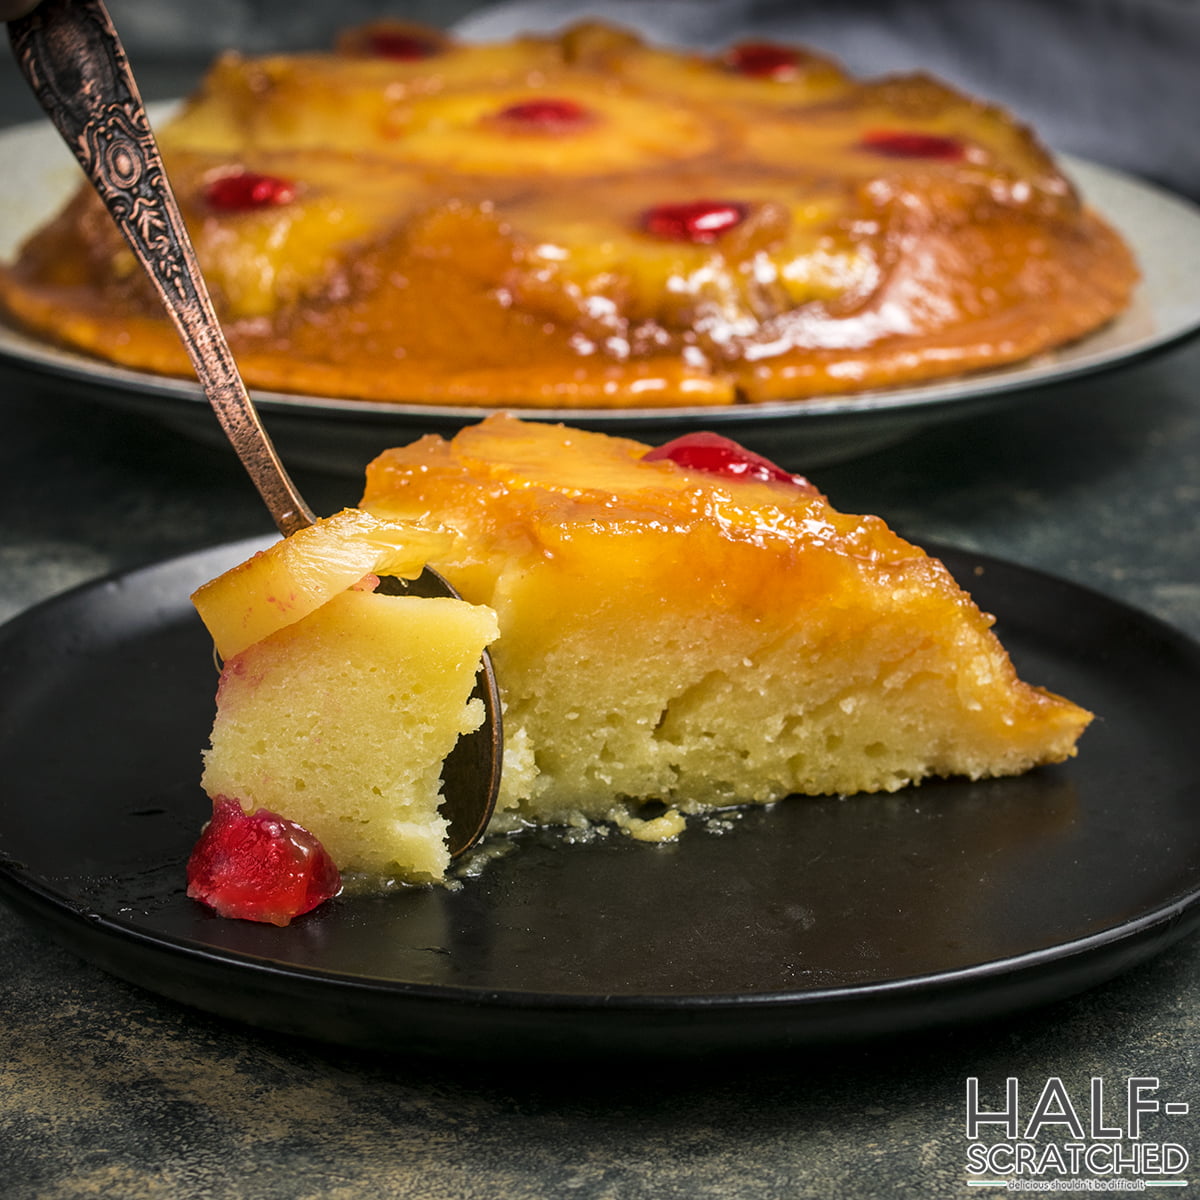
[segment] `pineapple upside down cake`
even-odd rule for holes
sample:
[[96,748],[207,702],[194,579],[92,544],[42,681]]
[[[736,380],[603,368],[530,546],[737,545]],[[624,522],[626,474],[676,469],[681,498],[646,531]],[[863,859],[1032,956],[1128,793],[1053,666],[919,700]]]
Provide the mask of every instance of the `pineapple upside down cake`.
[[[338,867],[421,882],[442,879],[447,862],[438,803],[438,767],[458,733],[480,723],[467,701],[477,658],[489,642],[504,709],[505,757],[494,834],[530,825],[615,824],[642,841],[673,838],[692,814],[801,794],[892,792],[932,776],[1001,777],[1070,758],[1091,716],[1072,702],[1021,681],[985,616],[940,562],[895,534],[879,517],[843,515],[806,481],[714,434],[692,434],[655,449],[632,440],[496,415],[446,440],[432,434],[371,463],[360,508],[318,524],[199,590],[196,602],[225,660],[204,783],[214,802],[261,806],[306,828],[324,844]],[[374,594],[375,571],[418,570],[426,559],[455,586],[462,600],[422,601]]]
[[[1086,204],[1033,135],[1004,112],[920,74],[859,81],[829,59],[800,47],[745,42],[713,56],[652,46],[624,29],[593,23],[501,43],[470,44],[433,30],[384,22],[346,33],[333,53],[218,58],[199,89],[158,133],[165,159],[235,355],[249,383],[263,389],[365,399],[511,408],[701,406],[809,397],[910,383],[1018,361],[1095,331],[1128,304],[1138,271],[1122,239]],[[0,271],[0,299],[12,320],[53,341],[147,372],[189,376],[190,366],[147,283],[90,189],[85,188]]]

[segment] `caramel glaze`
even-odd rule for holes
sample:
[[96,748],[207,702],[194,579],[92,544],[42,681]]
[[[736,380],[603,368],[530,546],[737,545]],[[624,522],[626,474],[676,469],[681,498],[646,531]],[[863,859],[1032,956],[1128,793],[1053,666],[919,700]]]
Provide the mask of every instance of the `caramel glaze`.
[[[242,373],[257,388],[379,400],[535,407],[656,407],[796,399],[913,382],[1021,360],[1094,331],[1128,304],[1138,271],[1121,238],[1083,203],[1032,134],[1003,113],[921,75],[861,82],[809,51],[779,77],[745,76],[729,66],[736,56],[707,57],[658,49],[617,28],[587,23],[557,35],[475,47],[428,35],[431,54],[411,61],[369,57],[370,37],[348,34],[335,54],[246,59],[226,54],[159,140]],[[185,377],[191,370],[153,295],[92,195],[81,192],[0,272],[0,299],[14,320],[40,335],[132,368]],[[738,204],[746,218],[705,244],[646,233],[641,218],[655,206],[700,200]],[[295,200],[248,211],[221,211],[209,201],[212,180],[245,169],[295,183]],[[877,148],[893,134],[948,147],[947,155],[893,156]],[[540,126],[503,115],[557,109],[586,117]]]

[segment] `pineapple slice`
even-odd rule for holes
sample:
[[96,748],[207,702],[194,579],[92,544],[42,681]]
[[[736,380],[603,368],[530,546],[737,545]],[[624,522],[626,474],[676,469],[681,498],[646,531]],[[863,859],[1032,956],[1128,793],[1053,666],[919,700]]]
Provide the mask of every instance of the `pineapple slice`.
[[590,187],[594,207],[586,210],[569,191],[549,188],[538,198],[519,197],[496,207],[520,246],[522,269],[511,277],[510,288],[517,304],[570,323],[600,345],[607,339],[628,337],[631,327],[648,320],[672,331],[694,331],[696,344],[708,350],[757,331],[764,320],[813,301],[831,304],[862,300],[878,282],[879,249],[870,237],[849,235],[845,195],[818,179],[790,194],[770,177],[741,180],[728,192],[709,197],[715,205],[726,201],[744,213],[735,226],[708,241],[657,236],[645,227],[656,212],[676,206],[684,208],[711,189],[711,180],[684,171],[641,178],[626,177],[600,181]]
[[397,115],[398,135],[391,148],[406,161],[471,174],[527,175],[534,171],[550,177],[595,175],[611,171],[625,171],[698,157],[713,148],[718,134],[702,113],[660,97],[650,97],[588,77],[566,79],[552,76],[535,84],[505,88],[481,88],[417,98]]
[[201,88],[163,132],[164,142],[175,147],[229,153],[249,144],[261,151],[311,150],[335,145],[348,152],[386,155],[401,150],[395,143],[405,124],[405,106],[416,99],[454,93],[462,89],[529,87],[562,65],[563,57],[557,38],[523,37],[507,43],[465,45],[427,29],[429,55],[406,60],[371,52],[372,39],[387,40],[390,31],[379,23],[345,33],[335,55],[279,55],[251,58],[228,52],[216,60]]
[[228,660],[258,642],[309,615],[336,596],[376,573],[415,578],[431,558],[443,556],[454,544],[454,534],[412,523],[381,521],[360,510],[346,509],[295,533],[199,588],[191,597],[222,658]]
[[[164,153],[175,191],[219,315],[226,322],[245,322],[251,330],[256,318],[275,317],[280,311],[314,298],[345,296],[347,264],[356,260],[362,249],[430,203],[426,185],[419,171],[369,160],[359,163],[337,156],[299,152],[288,155],[244,152],[235,155],[172,149]],[[55,223],[56,238],[69,240],[73,250],[58,273],[61,284],[80,284],[89,278],[130,291],[141,299],[146,312],[157,314],[161,308],[135,259],[91,189],[81,194]],[[219,194],[223,183],[252,176],[279,187],[284,199],[237,204],[224,201]],[[130,321],[133,315],[122,312],[120,319]]]
[[370,150],[393,136],[396,102],[407,94],[405,77],[415,74],[406,64],[322,57],[276,56],[251,60],[230,52],[218,58],[199,91],[161,133],[164,147],[228,154],[242,152],[248,145],[259,152],[308,151],[336,145],[349,152]]
[[[676,53],[637,42],[626,47],[621,53],[605,55],[604,64],[616,77],[641,88],[714,107],[749,105],[755,110],[772,109],[794,112],[800,106],[829,102],[850,91],[854,84],[839,64],[828,58],[802,48],[789,51],[796,61],[793,69],[777,71],[774,75],[758,74],[738,65],[737,46],[723,58]],[[780,60],[789,55],[788,48],[780,46]]]
[[798,113],[763,108],[741,127],[740,136],[747,153],[764,162],[786,162],[799,136],[803,138],[806,154],[845,183],[888,180],[880,195],[893,194],[914,178],[927,188],[935,176],[944,180],[936,199],[955,202],[963,220],[976,206],[999,203],[1018,208],[1034,205],[1067,217],[1078,200],[1046,151],[1027,128],[1011,120],[1003,110],[971,98],[927,76],[918,74],[855,84],[843,103],[834,103]]
[[[297,153],[283,156],[255,154],[234,158],[192,154],[171,156],[170,164],[195,247],[223,319],[237,320],[267,316],[304,298],[344,288],[345,264],[358,245],[397,225],[427,200],[417,172],[387,169],[370,160],[360,163],[320,154]],[[290,186],[287,201],[229,210],[211,201],[223,181],[246,171]]]

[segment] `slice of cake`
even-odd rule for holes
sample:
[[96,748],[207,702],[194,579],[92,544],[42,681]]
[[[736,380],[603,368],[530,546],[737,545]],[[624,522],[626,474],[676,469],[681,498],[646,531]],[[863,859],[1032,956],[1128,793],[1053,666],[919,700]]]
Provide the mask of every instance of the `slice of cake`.
[[[1006,776],[1070,757],[1091,715],[1064,699],[1022,682],[984,615],[938,561],[896,535],[878,518],[838,513],[810,484],[721,438],[700,434],[656,450],[628,440],[498,415],[445,440],[433,435],[381,455],[369,468],[362,508],[387,520],[438,520],[461,535],[435,565],[466,599],[495,610],[502,635],[493,656],[505,708],[506,756],[496,828],[613,819],[643,838],[671,836],[684,824],[680,814],[801,794],[893,791],[931,776]],[[648,799],[670,806],[647,823],[639,808]]]
[[[273,546],[200,589],[194,599],[225,658],[203,784],[214,800],[213,841],[232,821],[237,841],[261,837],[304,904],[317,902],[296,863],[310,861],[309,833],[338,870],[421,883],[443,880],[449,860],[438,785],[443,761],[460,735],[480,724],[479,702],[468,700],[482,648],[500,635],[492,654],[504,706],[505,758],[495,833],[531,824],[615,823],[642,840],[679,835],[690,813],[805,794],[894,791],[932,776],[1005,776],[1069,758],[1091,715],[1069,701],[1021,681],[985,616],[940,563],[874,518],[840,514],[809,482],[714,434],[693,434],[654,449],[634,441],[497,415],[446,440],[434,435],[383,454],[369,468],[362,509],[339,514]],[[428,558],[466,599],[422,599],[378,594],[375,570],[415,574]],[[231,914],[278,921],[278,909],[239,880]]]
[[442,764],[460,736],[481,726],[483,703],[470,698],[483,648],[497,636],[495,615],[486,608],[455,599],[384,595],[374,590],[377,572],[416,576],[433,549],[448,552],[454,536],[409,523],[386,522],[349,509],[287,538],[200,589],[193,598],[223,659],[211,745],[204,757],[203,785],[216,804],[235,799],[246,812],[261,808],[312,833],[340,871],[419,882],[442,880],[449,861],[445,819],[440,811]]

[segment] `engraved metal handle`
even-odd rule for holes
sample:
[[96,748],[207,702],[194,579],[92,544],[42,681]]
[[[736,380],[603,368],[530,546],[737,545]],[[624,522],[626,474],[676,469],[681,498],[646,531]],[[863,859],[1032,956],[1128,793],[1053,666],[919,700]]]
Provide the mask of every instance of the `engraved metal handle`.
[[159,293],[179,333],[210,405],[284,536],[312,523],[315,518],[283,467],[243,383],[216,316],[122,45],[102,0],[44,0],[33,12],[8,24],[15,57],[41,105],[67,143]]

